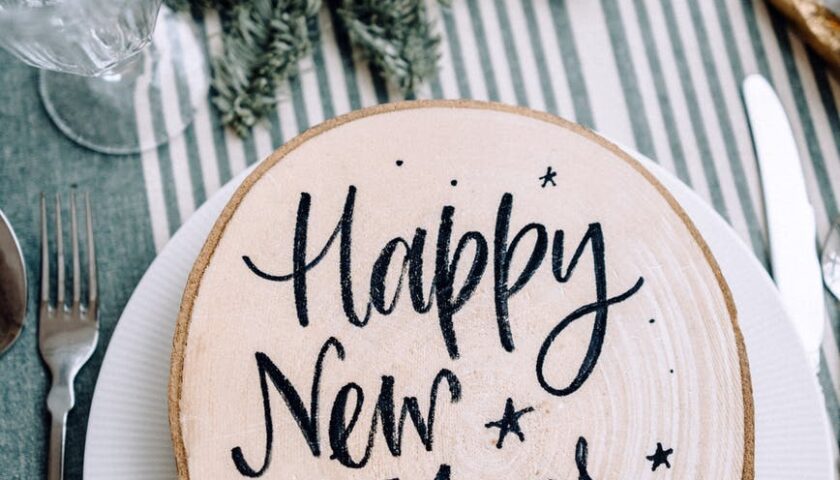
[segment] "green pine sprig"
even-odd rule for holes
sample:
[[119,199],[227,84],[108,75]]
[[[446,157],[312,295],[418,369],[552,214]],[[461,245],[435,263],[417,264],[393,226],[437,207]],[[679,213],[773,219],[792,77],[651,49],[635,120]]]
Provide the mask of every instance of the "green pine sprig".
[[[441,37],[433,33],[433,26],[428,17],[425,2],[421,0],[342,0],[338,13],[350,35],[351,40],[355,46],[361,49],[369,60],[386,80],[391,80],[407,95],[413,95],[420,84],[436,72],[439,56],[438,49]],[[448,6],[448,0],[440,2]]]
[[213,90],[213,102],[222,114],[223,123],[235,129],[241,136],[245,136],[250,128],[275,109],[277,87],[297,70],[298,61],[310,51],[311,43],[306,22],[317,13],[320,7],[320,0],[252,0],[236,4],[231,10],[224,37],[224,53],[214,61],[212,86]]
[[[321,0],[165,0],[175,11],[191,11],[196,14],[208,9],[218,10],[222,23],[223,53],[212,60],[211,98],[214,105],[220,113],[222,122],[244,138],[254,125],[274,111],[277,100],[276,92],[281,84],[296,72],[299,60],[311,50],[313,40],[309,34],[307,23],[314,20],[321,6]],[[413,95],[420,84],[436,72],[440,37],[435,34],[423,0],[332,0],[330,4],[353,43],[385,79],[393,82],[408,96]],[[441,4],[448,5],[450,0],[439,0]]]

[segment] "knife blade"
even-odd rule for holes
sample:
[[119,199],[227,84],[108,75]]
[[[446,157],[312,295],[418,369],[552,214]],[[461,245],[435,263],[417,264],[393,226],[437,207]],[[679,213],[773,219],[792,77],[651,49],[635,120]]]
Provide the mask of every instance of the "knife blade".
[[820,348],[823,336],[824,320],[824,297],[817,249],[814,211],[808,199],[804,176],[796,143],[788,118],[778,97],[769,82],[761,75],[750,75],[743,82],[743,95],[760,172],[770,245],[771,270],[783,302],[815,371],[819,370]]

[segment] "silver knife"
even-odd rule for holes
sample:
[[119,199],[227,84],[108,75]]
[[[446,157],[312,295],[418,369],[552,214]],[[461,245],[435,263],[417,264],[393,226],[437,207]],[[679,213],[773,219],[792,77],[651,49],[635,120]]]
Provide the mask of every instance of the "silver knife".
[[814,210],[808,200],[804,176],[797,147],[788,118],[777,95],[766,79],[759,75],[751,75],[743,81],[743,94],[758,162],[763,190],[771,253],[771,270],[785,306],[814,369],[818,371],[824,324],[824,306],[823,287],[817,249]]

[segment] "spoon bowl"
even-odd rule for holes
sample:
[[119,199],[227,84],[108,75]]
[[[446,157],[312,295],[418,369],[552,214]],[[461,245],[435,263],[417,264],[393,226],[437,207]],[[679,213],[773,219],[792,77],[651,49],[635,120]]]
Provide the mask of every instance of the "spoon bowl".
[[5,215],[0,210],[0,355],[6,352],[18,337],[25,321],[27,301],[27,282],[24,262],[19,243],[12,227]]

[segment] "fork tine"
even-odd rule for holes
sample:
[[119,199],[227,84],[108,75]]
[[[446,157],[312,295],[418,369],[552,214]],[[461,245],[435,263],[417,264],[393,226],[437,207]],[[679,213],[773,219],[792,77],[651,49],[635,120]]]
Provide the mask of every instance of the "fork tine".
[[49,257],[48,234],[46,206],[46,201],[45,196],[42,192],[40,200],[41,214],[41,283],[40,287],[41,293],[41,303],[49,303],[50,297],[50,276]]
[[80,268],[77,223],[76,200],[75,192],[70,193],[71,234],[72,268],[72,304],[73,308],[78,308],[80,300],[81,290]]
[[61,208],[60,196],[57,193],[55,197],[56,209],[55,217],[56,221],[56,253],[57,269],[58,273],[57,278],[57,295],[56,308],[62,308],[65,304],[65,277],[63,235],[62,229]]
[[89,308],[92,309],[96,306],[97,296],[97,275],[95,250],[93,234],[92,217],[90,202],[90,196],[88,192],[85,193],[86,230],[88,261],[88,297]]

